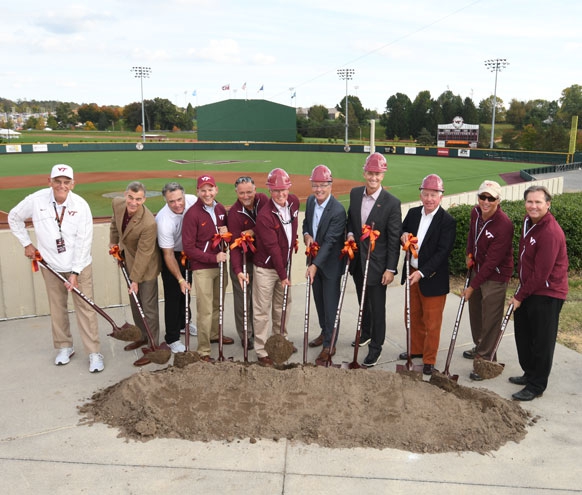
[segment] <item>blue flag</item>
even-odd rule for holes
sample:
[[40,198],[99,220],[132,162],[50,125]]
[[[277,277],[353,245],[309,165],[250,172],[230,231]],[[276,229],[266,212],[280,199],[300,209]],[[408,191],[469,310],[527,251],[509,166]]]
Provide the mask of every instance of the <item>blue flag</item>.
[[192,96],[196,96],[197,95],[197,91],[195,89],[192,93]]

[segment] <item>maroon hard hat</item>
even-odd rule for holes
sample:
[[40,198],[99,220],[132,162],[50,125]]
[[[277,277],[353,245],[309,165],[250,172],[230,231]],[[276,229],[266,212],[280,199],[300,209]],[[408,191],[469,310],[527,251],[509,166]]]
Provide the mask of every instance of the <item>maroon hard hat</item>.
[[438,175],[434,174],[430,174],[424,178],[421,185],[419,189],[421,190],[425,189],[436,190],[434,191],[444,192],[444,188],[442,179]]
[[364,167],[364,171],[369,172],[379,172],[384,173],[387,169],[387,163],[385,157],[381,153],[375,152],[368,156],[365,163]]
[[278,190],[289,189],[292,185],[289,176],[286,171],[280,168],[274,168],[268,175],[266,185],[271,190]]
[[310,181],[317,182],[332,182],[332,173],[330,169],[326,166],[321,164],[314,168],[310,177]]

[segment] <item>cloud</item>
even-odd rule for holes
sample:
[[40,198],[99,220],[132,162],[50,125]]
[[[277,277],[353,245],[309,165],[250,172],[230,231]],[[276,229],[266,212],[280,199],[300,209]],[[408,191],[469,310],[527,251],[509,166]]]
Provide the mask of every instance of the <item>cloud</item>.
[[91,32],[97,29],[99,25],[105,22],[109,22],[113,16],[107,12],[96,11],[92,11],[82,6],[73,6],[65,10],[44,12],[37,17],[35,24],[45,30],[56,35],[68,35],[81,32]]
[[276,61],[276,57],[269,55],[261,53],[258,53],[252,56],[252,62],[258,65],[271,65],[275,63]]
[[197,58],[208,61],[222,63],[238,64],[241,63],[240,48],[236,40],[230,39],[222,39],[220,40],[210,40],[209,44],[203,48],[197,49],[195,48],[190,50],[190,54],[194,55]]

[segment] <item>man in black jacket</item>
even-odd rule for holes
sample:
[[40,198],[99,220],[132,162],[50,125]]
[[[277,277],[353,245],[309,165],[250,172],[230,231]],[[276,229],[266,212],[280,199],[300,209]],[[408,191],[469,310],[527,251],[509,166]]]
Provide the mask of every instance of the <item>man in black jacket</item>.
[[[423,204],[409,210],[403,222],[401,241],[404,245],[409,239],[409,234],[417,238],[416,249],[418,253],[418,258],[411,256],[410,291],[411,339],[411,357],[422,357],[424,362],[423,373],[429,376],[433,373],[438,351],[443,312],[449,287],[449,256],[453,248],[456,232],[456,223],[453,217],[440,206],[444,189],[442,180],[438,175],[432,174],[424,178],[420,187],[420,198]],[[399,359],[407,359],[407,352],[399,354]],[[405,270],[402,277],[402,283],[405,284]]]
[[[379,152],[369,155],[364,166],[364,177],[367,185],[353,188],[350,193],[350,205],[348,210],[347,231],[347,240],[355,241],[359,247],[350,269],[355,283],[358,300],[361,304],[365,268],[368,251],[372,248],[370,256],[361,331],[360,346],[369,345],[369,352],[363,362],[364,366],[376,366],[381,354],[386,332],[386,288],[393,280],[396,273],[400,250],[401,212],[400,200],[382,188],[382,182],[387,168],[386,159]],[[375,247],[371,246],[371,239],[375,240]],[[379,232],[377,239],[374,231]]]

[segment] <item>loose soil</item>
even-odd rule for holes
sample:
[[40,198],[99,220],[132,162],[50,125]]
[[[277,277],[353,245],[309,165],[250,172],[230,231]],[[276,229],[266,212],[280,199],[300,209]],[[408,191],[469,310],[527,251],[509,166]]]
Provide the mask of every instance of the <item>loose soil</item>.
[[254,444],[257,439],[285,439],[332,448],[392,448],[419,453],[471,451],[485,453],[496,450],[508,442],[521,442],[532,420],[518,403],[506,400],[487,390],[463,387],[439,373],[431,377],[431,382],[423,381],[420,374],[409,372],[401,374],[382,370],[354,370],[296,365],[274,368],[264,368],[255,363],[221,362],[211,364],[198,361],[180,366],[171,366],[158,371],[137,373],[106,389],[98,392],[79,410],[84,416],[82,423],[102,422],[118,429],[120,437],[145,441],[155,438],[178,438],[194,441],[249,441]]

